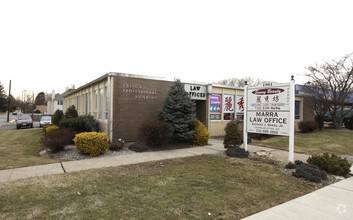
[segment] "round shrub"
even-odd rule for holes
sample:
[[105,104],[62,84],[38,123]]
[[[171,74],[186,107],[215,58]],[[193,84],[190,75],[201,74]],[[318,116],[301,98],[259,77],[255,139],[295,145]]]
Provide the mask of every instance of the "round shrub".
[[243,139],[242,134],[236,121],[230,121],[227,125],[225,129],[226,133],[223,144],[225,148],[233,148],[241,145],[243,141]]
[[144,152],[149,150],[149,148],[144,144],[139,142],[135,142],[135,143],[129,146],[128,149],[132,151],[139,152]]
[[162,145],[168,143],[168,142],[173,134],[174,129],[173,128],[171,124],[171,123],[164,121],[151,121],[153,122],[149,122],[142,125],[139,131],[139,136],[143,143],[150,147],[157,147]]
[[312,132],[317,129],[318,129],[318,123],[315,121],[301,121],[303,122],[299,122],[298,126],[299,130],[303,133],[307,133]]
[[107,134],[99,132],[83,132],[85,133],[76,134],[74,141],[76,147],[79,152],[86,154],[90,156],[97,156],[104,153],[108,150],[109,146],[108,142],[108,138]]
[[51,132],[59,130],[59,127],[55,125],[49,125],[51,126],[47,126],[45,129],[45,133],[47,134]]
[[122,139],[118,139],[118,141],[116,142],[109,143],[109,149],[115,151],[119,151],[121,150],[125,147],[125,143]]
[[319,183],[323,182],[321,181],[327,179],[327,177],[326,172],[321,170],[316,166],[310,164],[306,164],[304,163],[298,166],[297,165],[296,171],[293,173],[292,174],[293,176],[299,178],[303,178],[306,180],[318,183]]
[[353,114],[352,116],[344,120],[346,121],[344,123],[346,128],[352,130],[353,130]]
[[231,147],[233,148],[228,148],[225,153],[226,153],[227,156],[232,157],[243,158],[247,158],[249,156],[249,152],[242,148],[238,147]]
[[343,159],[333,154],[331,156],[327,153],[322,154],[324,155],[312,155],[314,156],[308,158],[307,162],[310,164],[316,165],[319,169],[327,171],[327,172],[335,175],[344,176],[348,175],[350,173],[350,169],[352,165],[347,159]]
[[208,142],[210,135],[205,125],[198,120],[197,120],[194,127],[194,134],[192,142],[193,145],[203,146],[208,144]]
[[72,144],[72,142],[74,135],[71,131],[67,129],[61,130],[57,130],[55,129],[45,134],[41,139],[41,143],[48,149],[52,152],[55,153],[64,150],[64,148],[67,144],[68,145]]

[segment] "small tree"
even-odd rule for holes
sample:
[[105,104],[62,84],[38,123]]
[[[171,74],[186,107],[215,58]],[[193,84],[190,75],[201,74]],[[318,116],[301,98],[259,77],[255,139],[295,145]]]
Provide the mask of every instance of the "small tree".
[[40,94],[39,92],[35,99],[35,104],[36,106],[41,105],[46,105],[47,103],[45,100],[45,94],[44,92],[40,92]]
[[57,125],[55,126],[59,126],[60,123],[63,118],[64,115],[62,110],[57,109],[54,113],[52,119],[52,124]]
[[170,122],[174,129],[172,140],[179,142],[185,142],[190,141],[193,137],[194,131],[194,127],[196,120],[196,105],[194,101],[190,98],[184,88],[184,85],[179,81],[181,80],[176,80],[172,85],[169,91],[162,109],[157,112],[157,116],[158,120]]
[[65,111],[64,118],[68,119],[69,118],[77,118],[78,116],[77,110],[76,109],[74,105],[69,106],[71,107],[67,107],[69,108]]
[[345,56],[338,61],[325,62],[319,65],[317,64],[314,66],[309,66],[308,69],[311,72],[306,75],[311,78],[315,85],[322,95],[325,100],[329,101],[329,105],[328,110],[332,118],[335,128],[341,128],[344,117],[353,109],[352,103],[350,103],[350,108],[349,106],[348,111],[343,111],[346,105],[348,100],[348,96],[353,93],[353,61],[352,54]]

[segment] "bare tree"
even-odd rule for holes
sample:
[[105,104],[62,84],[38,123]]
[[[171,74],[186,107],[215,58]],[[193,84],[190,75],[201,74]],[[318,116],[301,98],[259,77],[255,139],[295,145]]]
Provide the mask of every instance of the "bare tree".
[[260,79],[254,79],[250,77],[245,77],[241,78],[230,78],[218,81],[217,83],[222,84],[220,85],[225,85],[237,87],[244,87],[246,80],[249,86],[254,86],[262,82],[262,80]]
[[[334,124],[335,128],[341,128],[344,117],[353,109],[353,103],[348,103],[347,102],[348,95],[353,94],[353,61],[352,54],[345,56],[341,59],[337,61],[333,60],[328,62],[324,62],[321,64],[317,64],[314,66],[309,66],[307,69],[311,72],[306,75],[310,77],[312,82],[319,91],[323,98],[329,102],[328,110],[330,114]],[[347,111],[344,111],[345,107],[346,107]],[[349,106],[345,105],[349,104]]]

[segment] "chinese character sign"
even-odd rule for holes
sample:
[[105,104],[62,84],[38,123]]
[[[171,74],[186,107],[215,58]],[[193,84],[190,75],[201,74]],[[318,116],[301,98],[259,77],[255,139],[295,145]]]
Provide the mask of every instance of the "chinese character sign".
[[224,113],[234,113],[234,95],[224,95],[223,98],[224,107],[223,109]]
[[242,96],[236,96],[236,112],[239,113],[243,113],[244,111],[244,97]]

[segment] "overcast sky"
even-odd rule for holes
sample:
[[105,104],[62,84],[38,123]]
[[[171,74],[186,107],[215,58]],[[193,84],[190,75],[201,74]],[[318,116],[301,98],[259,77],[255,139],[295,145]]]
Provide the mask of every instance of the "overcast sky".
[[227,78],[253,77],[268,81],[287,82],[293,74],[297,83],[304,83],[307,78],[302,76],[308,71],[304,68],[324,60],[339,59],[345,55],[353,52],[352,0],[337,0],[327,1],[323,0],[287,1],[282,0],[236,1],[203,1],[182,0],[174,1],[160,0],[136,1],[132,0],[118,1],[78,1],[72,0],[48,1],[0,1],[0,80],[7,92],[10,78],[12,82],[12,95],[19,96],[22,90],[33,90],[36,94],[41,91],[50,92],[54,89],[58,93],[64,92],[65,87],[75,84],[76,88],[89,82],[109,72],[119,72],[164,77],[171,79],[178,78],[188,81],[215,82]]

